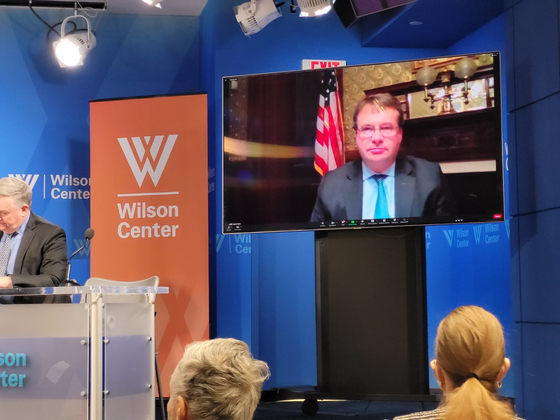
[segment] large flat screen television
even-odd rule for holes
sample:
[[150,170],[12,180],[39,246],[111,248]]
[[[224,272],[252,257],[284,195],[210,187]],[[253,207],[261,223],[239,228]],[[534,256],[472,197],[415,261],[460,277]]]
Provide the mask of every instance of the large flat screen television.
[[223,77],[223,233],[268,232],[494,222],[504,220],[504,195],[500,69],[499,53],[492,52],[459,56],[437,57],[427,59],[265,74]]

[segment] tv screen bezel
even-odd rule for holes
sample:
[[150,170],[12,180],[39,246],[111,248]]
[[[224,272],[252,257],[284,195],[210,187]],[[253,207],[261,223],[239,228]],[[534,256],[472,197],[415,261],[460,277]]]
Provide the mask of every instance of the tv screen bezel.
[[344,66],[344,69],[358,68],[368,66],[375,66],[433,60],[438,60],[456,57],[470,57],[482,55],[490,55],[494,57],[492,74],[494,78],[494,108],[496,112],[495,118],[499,119],[499,131],[500,153],[496,157],[496,173],[500,175],[501,185],[495,184],[501,191],[501,209],[492,215],[484,214],[437,216],[432,218],[420,217],[394,218],[384,219],[346,220],[319,222],[302,222],[255,224],[249,225],[226,220],[226,171],[225,164],[227,155],[225,145],[226,112],[225,83],[229,80],[245,77],[253,77],[295,74],[305,72],[319,72],[330,69],[309,69],[275,72],[248,74],[233,76],[223,76],[222,81],[222,220],[222,234],[229,234],[318,231],[346,229],[365,229],[407,226],[430,226],[464,224],[493,223],[504,221],[506,214],[504,144],[504,120],[502,98],[501,54],[497,51],[487,51],[474,53],[443,56],[427,57]]

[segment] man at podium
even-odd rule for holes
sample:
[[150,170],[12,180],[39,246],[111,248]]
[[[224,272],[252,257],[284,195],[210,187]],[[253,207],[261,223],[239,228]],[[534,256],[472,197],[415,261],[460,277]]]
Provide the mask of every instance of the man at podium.
[[27,287],[49,287],[58,286],[64,279],[67,266],[67,251],[65,231],[61,228],[36,215],[31,211],[32,191],[31,187],[21,180],[14,177],[0,178],[0,288]]

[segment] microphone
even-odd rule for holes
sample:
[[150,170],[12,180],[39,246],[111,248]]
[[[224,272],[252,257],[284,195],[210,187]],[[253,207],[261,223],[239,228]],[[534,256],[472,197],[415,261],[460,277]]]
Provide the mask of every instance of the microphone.
[[88,228],[85,232],[84,237],[85,235],[85,241],[83,246],[82,246],[77,250],[68,258],[68,262],[66,275],[66,279],[65,281],[66,285],[78,285],[75,281],[71,281],[70,278],[71,264],[71,260],[74,256],[85,248],[89,241],[93,238],[95,233],[93,229],[92,228]]
[[93,229],[92,228],[88,228],[85,232],[85,238],[88,242],[89,241],[93,238],[95,233]]

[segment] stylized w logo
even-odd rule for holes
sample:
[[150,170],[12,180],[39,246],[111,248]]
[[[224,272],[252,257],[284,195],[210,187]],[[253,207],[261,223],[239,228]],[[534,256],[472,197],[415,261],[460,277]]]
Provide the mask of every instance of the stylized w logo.
[[34,175],[30,174],[18,174],[12,175],[14,174],[9,174],[10,177],[14,177],[23,181],[27,184],[32,188],[33,188],[39,177],[38,173]]
[[[178,135],[169,135],[160,154],[164,140],[164,135],[157,135],[152,140],[151,136],[144,136],[142,140],[140,137],[131,137],[134,152],[128,138],[117,138],[122,149],[139,186],[141,187],[146,174],[148,172],[155,186],[157,185],[167,162]],[[145,152],[149,146],[149,153]],[[155,170],[153,164],[155,165]]]
[[75,246],[79,249],[80,248],[85,245],[84,249],[79,252],[80,257],[84,256],[85,254],[86,258],[90,253],[90,245],[91,241],[87,241],[87,244],[85,240],[86,239],[74,239]]
[[453,240],[453,238],[454,230],[444,230],[444,233],[450,246],[452,246]]
[[217,254],[219,252],[224,240],[225,236],[226,235],[220,234],[216,234],[216,250]]
[[476,244],[479,244],[480,242],[481,237],[482,225],[476,225],[478,226],[473,226],[473,229],[475,237]]

